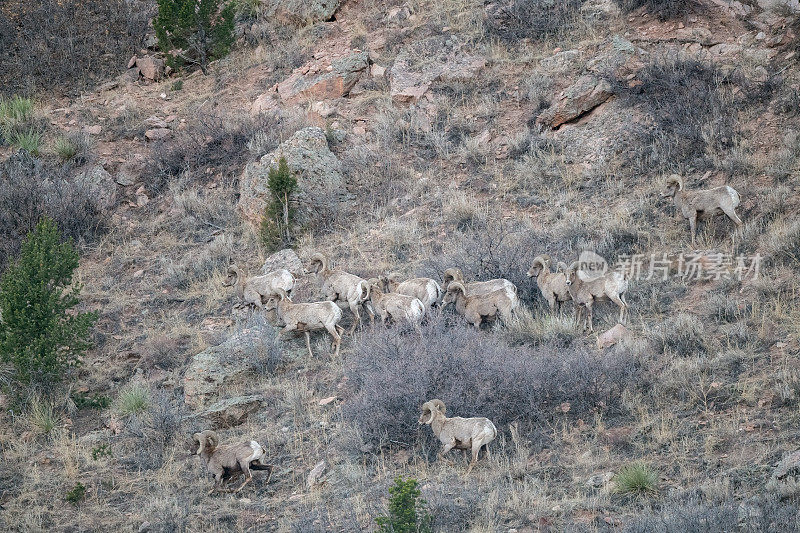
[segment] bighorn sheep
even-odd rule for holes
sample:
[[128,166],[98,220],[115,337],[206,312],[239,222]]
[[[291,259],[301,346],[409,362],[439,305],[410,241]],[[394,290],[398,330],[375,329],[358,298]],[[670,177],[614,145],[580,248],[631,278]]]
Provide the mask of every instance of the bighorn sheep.
[[484,317],[495,317],[499,315],[504,321],[510,318],[512,313],[519,306],[519,300],[515,292],[511,292],[505,287],[486,294],[469,294],[463,283],[459,281],[451,281],[443,299],[443,306],[454,303],[458,313],[464,315],[469,323],[479,328]]
[[624,294],[628,288],[628,282],[619,272],[609,272],[593,279],[588,279],[585,273],[580,270],[579,262],[575,261],[569,266],[559,262],[559,268],[565,269],[566,284],[575,307],[576,322],[580,322],[582,313],[582,306],[586,311],[586,316],[583,323],[583,329],[586,330],[586,321],[588,320],[589,331],[593,331],[593,313],[592,308],[595,301],[612,300],[620,309],[619,323],[624,323],[624,318],[627,311],[628,305],[624,298]]
[[550,263],[551,259],[549,255],[543,255],[535,257],[531,266],[527,273],[528,278],[535,278],[542,295],[548,302],[551,312],[555,311],[557,307],[560,314],[562,302],[572,300],[566,283],[566,278],[564,273],[559,271],[555,272],[550,272]]
[[418,298],[423,304],[427,310],[430,310],[434,304],[438,303],[443,295],[442,287],[433,279],[429,278],[414,278],[400,282],[394,274],[380,277],[384,289],[391,292]]
[[445,414],[446,410],[445,404],[439,399],[434,399],[424,403],[421,408],[422,412],[418,421],[420,425],[425,424],[430,425],[434,434],[444,446],[438,454],[439,460],[453,448],[471,450],[472,458],[465,475],[470,473],[477,461],[479,452],[482,446],[486,445],[486,455],[490,455],[488,444],[497,437],[497,430],[495,426],[489,419],[482,417],[467,418],[457,417],[447,418]]
[[[240,444],[224,446],[219,446],[219,438],[215,432],[209,429],[193,435],[193,440],[198,446],[194,453],[202,458],[209,472],[213,475],[215,482],[213,488],[209,491],[209,495],[216,491],[225,492],[239,492],[247,484],[252,481],[251,470],[269,470],[271,478],[272,466],[262,462],[266,454],[264,448],[255,441],[244,442]],[[234,491],[223,488],[226,482],[237,477],[243,473],[245,478],[244,482]]]
[[689,221],[691,234],[691,244],[695,247],[696,227],[698,219],[703,220],[709,219],[714,216],[724,214],[740,228],[743,223],[734,210],[740,203],[740,194],[730,186],[723,186],[705,190],[685,190],[684,180],[680,175],[672,174],[666,180],[666,191],[661,196],[666,197],[672,197],[676,210],[680,212],[683,217]]
[[390,318],[396,321],[404,321],[412,324],[419,329],[419,325],[424,317],[425,313],[425,306],[419,298],[403,294],[395,293],[384,293],[380,287],[381,283],[377,277],[370,280],[370,298],[374,308],[385,325],[386,319]]
[[444,272],[442,289],[446,292],[450,283],[454,281],[461,282],[465,287],[467,291],[471,295],[484,295],[500,289],[504,289],[508,292],[510,298],[512,293],[515,297],[517,293],[517,287],[511,282],[502,278],[479,282],[475,282],[465,283],[462,271],[457,268],[449,268]]
[[242,302],[240,305],[254,305],[262,310],[265,299],[277,294],[279,288],[290,294],[295,285],[295,278],[287,269],[280,269],[264,275],[249,277],[244,269],[239,268],[236,264],[232,264],[229,268],[227,277],[222,286],[235,286],[236,292]]
[[313,357],[310,342],[310,331],[325,329],[333,339],[332,348],[335,348],[334,356],[338,356],[343,329],[338,325],[342,317],[342,310],[333,302],[327,301],[308,303],[292,303],[286,292],[279,289],[277,297],[270,298],[267,304],[267,309],[276,308],[278,317],[285,323],[285,327],[278,334],[294,331],[302,331],[305,336],[309,356]]
[[355,275],[339,270],[331,270],[326,256],[320,253],[315,253],[311,258],[311,266],[310,271],[315,272],[322,281],[322,289],[329,301],[346,303],[355,317],[355,321],[350,331],[354,331],[356,326],[361,320],[358,307],[363,306],[373,321],[375,315],[370,308],[364,305],[369,298],[370,286],[366,280]]

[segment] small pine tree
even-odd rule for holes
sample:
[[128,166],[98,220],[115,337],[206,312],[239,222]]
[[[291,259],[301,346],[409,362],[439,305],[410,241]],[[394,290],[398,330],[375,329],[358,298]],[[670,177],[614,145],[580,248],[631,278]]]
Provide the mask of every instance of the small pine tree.
[[23,242],[19,258],[8,266],[0,281],[0,360],[12,364],[15,370],[14,378],[19,384],[46,387],[60,380],[67,368],[78,365],[83,354],[92,345],[88,334],[97,317],[96,313],[80,313],[72,311],[79,301],[80,284],[73,283],[73,273],[78,265],[78,254],[71,241],[61,242],[57,225],[50,218],[43,218]]
[[290,169],[286,157],[280,157],[277,168],[271,167],[268,174],[268,185],[272,199],[266,206],[260,229],[262,243],[270,250],[285,246],[290,246],[292,242],[292,227],[294,223],[295,210],[293,198],[298,189],[297,181]]
[[426,501],[422,499],[417,480],[410,478],[404,481],[400,475],[395,480],[395,485],[389,488],[390,497],[389,508],[389,516],[381,516],[376,519],[380,533],[430,533],[432,529],[432,518],[427,509]]
[[187,63],[197,65],[205,75],[210,61],[226,56],[234,42],[234,25],[235,7],[234,2],[222,0],[158,0],[158,13],[154,21],[154,26],[160,49],[167,54],[167,63],[177,69]]

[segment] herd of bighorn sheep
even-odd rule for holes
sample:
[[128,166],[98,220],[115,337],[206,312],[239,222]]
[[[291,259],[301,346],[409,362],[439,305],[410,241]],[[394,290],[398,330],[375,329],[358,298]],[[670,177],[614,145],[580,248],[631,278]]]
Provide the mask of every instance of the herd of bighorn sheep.
[[[296,280],[288,270],[280,269],[264,275],[250,277],[235,264],[230,267],[224,286],[235,286],[241,306],[254,306],[260,310],[275,309],[278,317],[285,325],[280,333],[304,332],[309,356],[313,356],[309,331],[326,330],[332,338],[334,357],[338,356],[343,329],[339,324],[343,316],[343,309],[349,309],[354,318],[350,333],[361,323],[361,309],[374,321],[376,313],[384,324],[389,320],[411,324],[421,333],[420,324],[433,307],[450,305],[472,325],[479,328],[486,319],[508,321],[520,304],[516,285],[505,279],[467,282],[459,268],[451,268],[444,271],[442,285],[432,278],[416,278],[402,281],[394,274],[367,279],[339,270],[331,269],[329,259],[319,252],[311,257],[309,271],[317,276],[327,300],[308,303],[293,303],[290,297]],[[562,304],[572,300],[576,322],[592,332],[594,302],[611,301],[619,307],[619,323],[624,323],[629,306],[624,298],[629,282],[617,272],[588,276],[577,261],[569,265],[559,262],[556,271],[551,270],[551,257],[545,254],[535,257],[527,274],[536,284],[552,313],[561,313]],[[433,399],[422,404],[419,424],[430,425],[433,433],[443,446],[439,458],[454,448],[469,450],[472,457],[465,475],[472,471],[482,446],[489,455],[488,444],[498,436],[496,426],[487,418],[446,417],[444,401]],[[271,466],[262,462],[267,452],[255,441],[221,447],[216,433],[207,430],[193,435],[197,450],[216,482],[211,491],[232,491],[224,488],[225,483],[242,474],[246,478],[236,493],[252,480],[251,470],[272,470]],[[735,211],[740,202],[739,192],[728,186],[705,190],[686,190],[682,176],[672,175],[666,181],[666,191],[661,195],[673,199],[677,212],[690,222],[691,244],[695,244],[697,221],[724,214],[740,228],[742,223]]]

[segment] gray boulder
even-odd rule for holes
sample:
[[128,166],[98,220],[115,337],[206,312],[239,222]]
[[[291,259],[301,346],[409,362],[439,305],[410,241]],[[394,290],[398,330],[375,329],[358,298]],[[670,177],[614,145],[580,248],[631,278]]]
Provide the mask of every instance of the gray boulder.
[[274,253],[267,258],[261,270],[262,275],[280,269],[286,269],[296,276],[304,274],[304,268],[301,260],[294,250],[287,248]]
[[250,414],[260,409],[264,401],[263,397],[259,395],[250,395],[224,399],[216,402],[208,407],[203,413],[202,417],[209,421],[215,428],[220,429],[233,427],[241,424],[246,421]]
[[337,208],[340,202],[351,199],[352,195],[346,191],[341,162],[329,148],[325,133],[320,127],[309,127],[298,131],[274,151],[262,157],[260,161],[248,164],[240,181],[240,198],[238,207],[242,217],[256,227],[260,224],[270,195],[268,184],[268,175],[270,168],[277,167],[280,158],[285,157],[291,171],[295,173],[298,181],[297,216],[300,224],[316,220],[320,214]]
[[116,203],[117,195],[116,196],[117,186],[114,179],[109,172],[108,173],[102,165],[97,165],[76,176],[76,181],[90,190],[98,205],[102,210],[113,208]]
[[193,410],[204,410],[219,399],[220,393],[233,387],[240,387],[252,381],[254,372],[275,356],[270,345],[277,336],[273,326],[263,324],[255,327],[244,329],[221,344],[207,349],[194,356],[185,373],[183,381],[185,405]]

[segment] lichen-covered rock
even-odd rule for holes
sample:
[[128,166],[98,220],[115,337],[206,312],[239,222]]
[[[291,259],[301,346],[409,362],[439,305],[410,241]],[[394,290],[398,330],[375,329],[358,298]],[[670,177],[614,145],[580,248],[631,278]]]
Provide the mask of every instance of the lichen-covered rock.
[[267,258],[261,270],[262,275],[280,269],[286,269],[296,276],[304,274],[304,268],[301,260],[294,250],[287,248],[274,253]]
[[224,399],[216,402],[208,407],[201,415],[212,424],[216,429],[229,428],[242,424],[250,414],[260,409],[264,401],[263,397],[259,395],[250,395]]
[[277,86],[277,90],[283,102],[293,102],[304,99],[319,100],[332,99],[347,96],[360,77],[367,69],[369,65],[369,60],[367,52],[352,50],[340,57],[331,57],[323,55],[296,69],[292,75]]
[[299,188],[297,217],[300,224],[312,221],[322,212],[336,209],[339,203],[352,198],[346,189],[340,160],[330,151],[324,131],[318,127],[309,127],[298,131],[289,139],[272,152],[263,156],[260,161],[248,164],[240,181],[240,197],[238,208],[244,219],[257,227],[261,222],[270,192],[268,186],[268,177],[269,169],[277,166],[280,158],[285,157],[291,171],[296,174]]
[[250,382],[254,371],[259,363],[259,359],[265,357],[263,348],[265,339],[275,335],[274,329],[269,324],[243,330],[219,345],[207,349],[194,356],[185,373],[183,381],[184,393],[184,401],[187,407],[194,410],[204,409],[217,400],[221,391]]
[[333,18],[341,3],[341,0],[273,0],[270,4],[272,8],[267,10],[267,14],[271,17],[291,24],[299,26],[322,22],[329,21]]
[[464,52],[451,40],[442,40],[438,36],[406,47],[401,50],[388,73],[391,98],[397,103],[416,102],[427,92],[433,82],[437,81],[452,82],[472,79],[486,66],[485,58]]
[[103,166],[97,165],[86,171],[77,175],[76,180],[89,190],[96,201],[101,210],[106,210],[111,208],[116,204],[117,194],[116,196],[117,186],[114,179],[109,172],[107,172]]

